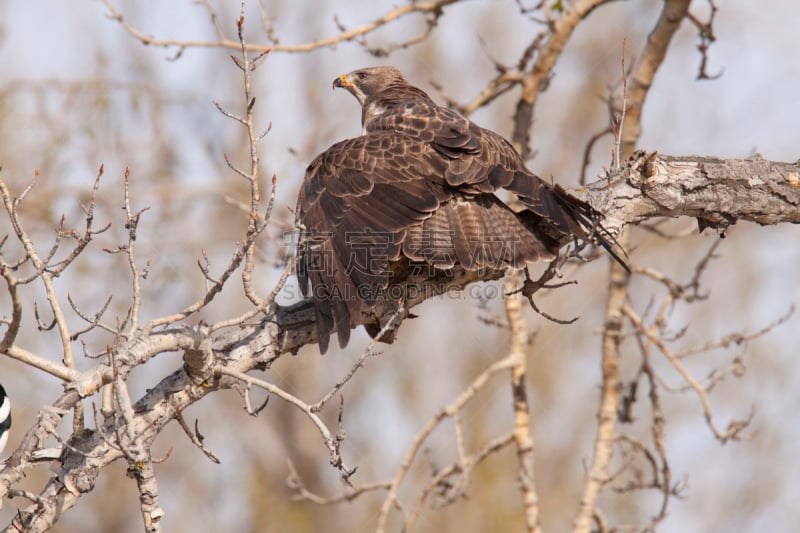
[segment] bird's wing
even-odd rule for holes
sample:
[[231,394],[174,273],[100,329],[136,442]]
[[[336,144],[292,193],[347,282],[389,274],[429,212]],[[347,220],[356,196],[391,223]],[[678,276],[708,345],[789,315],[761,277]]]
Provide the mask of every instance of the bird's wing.
[[535,233],[562,242],[571,238],[594,241],[603,247],[621,264],[627,269],[626,254],[613,237],[601,224],[602,215],[587,203],[573,196],[559,186],[548,183],[529,171],[510,142],[495,132],[481,128],[455,111],[438,105],[426,96],[420,97],[412,87],[407,95],[388,99],[377,106],[391,111],[375,119],[368,129],[375,131],[397,131],[427,143],[449,162],[443,177],[447,184],[463,192],[490,193],[505,189],[515,194],[528,210],[527,216],[536,229]]
[[380,290],[387,286],[390,274],[389,263],[399,258],[408,229],[427,219],[451,193],[445,191],[442,179],[446,163],[427,145],[405,136],[387,132],[359,137],[335,144],[315,159],[307,169],[299,200],[299,215],[303,230],[298,251],[297,275],[303,293],[307,294],[309,280],[315,297],[321,350],[326,349],[328,339],[322,336],[331,332],[335,323],[341,346],[347,343],[350,328],[354,326],[361,312],[362,302],[372,306]]

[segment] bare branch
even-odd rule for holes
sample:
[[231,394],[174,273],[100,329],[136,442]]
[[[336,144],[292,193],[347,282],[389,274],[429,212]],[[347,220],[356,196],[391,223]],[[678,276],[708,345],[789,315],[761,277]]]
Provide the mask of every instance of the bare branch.
[[536,59],[524,75],[522,82],[522,93],[518,101],[514,115],[514,130],[512,134],[512,141],[519,153],[526,159],[530,156],[532,150],[530,138],[530,130],[533,123],[533,112],[540,92],[545,89],[557,61],[577,25],[595,9],[611,0],[579,0],[568,4],[563,13],[557,18],[547,25],[546,33],[547,37],[541,40],[541,45],[536,47],[539,52]]
[[[531,533],[541,531],[539,512],[538,496],[535,483],[533,434],[530,426],[531,422],[530,409],[527,396],[527,367],[526,360],[528,340],[527,326],[522,311],[523,300],[521,294],[507,294],[505,301],[506,314],[510,330],[511,342],[508,358],[511,365],[511,387],[514,417],[514,426],[512,434],[516,449],[518,461],[518,478],[525,516],[526,530]],[[520,282],[521,276],[518,272],[507,277],[506,284],[507,292]]]
[[[414,14],[437,16],[448,5],[454,3],[459,0],[438,0],[427,2],[415,2],[397,7],[371,22],[349,30],[342,29],[338,35],[305,43],[292,45],[279,45],[274,38],[272,46],[247,44],[246,50],[266,53],[270,52],[303,53],[322,48],[332,47],[343,42],[356,41],[378,29],[406,16]],[[221,39],[214,41],[159,39],[146,35],[128,23],[120,12],[113,5],[110,0],[102,0],[109,11],[109,17],[118,22],[130,35],[144,44],[165,48],[179,48],[181,51],[186,48],[219,48],[240,49],[240,42],[229,39]],[[404,48],[420,40],[419,37],[404,45],[396,45],[393,49]]]
[[620,384],[619,361],[619,351],[622,340],[623,324],[622,310],[627,300],[629,275],[617,262],[611,262],[611,277],[606,307],[606,316],[603,330],[602,349],[602,387],[600,403],[598,411],[598,426],[595,437],[592,460],[587,475],[579,507],[573,523],[573,531],[577,533],[589,533],[592,524],[600,491],[610,478],[608,469],[615,437],[617,417],[620,402],[619,391]]
[[454,416],[485,386],[493,375],[501,371],[511,368],[512,360],[508,356],[494,363],[473,380],[471,384],[452,402],[438,412],[423,428],[415,437],[392,481],[387,495],[381,507],[376,530],[380,532],[385,530],[389,512],[394,507],[398,508],[398,492],[401,484],[405,478],[424,442],[433,431],[444,419]]
[[339,448],[341,442],[330,430],[322,419],[313,411],[311,406],[297,397],[270,383],[248,375],[234,369],[222,366],[218,366],[214,371],[218,376],[226,375],[232,377],[252,386],[257,386],[293,405],[306,415],[314,424],[322,436],[330,455],[331,464],[338,469],[343,479],[347,480],[355,471],[346,466],[341,456]]
[[763,225],[783,223],[800,223],[800,163],[786,163],[767,161],[757,155],[749,159],[734,159],[726,160],[702,157],[673,157],[650,153],[638,152],[626,164],[622,171],[612,175],[609,183],[597,182],[587,187],[589,196],[593,198],[593,205],[605,213],[604,227],[614,230],[623,223],[634,225],[651,218],[685,216],[696,218],[700,229],[711,227],[723,232],[739,220],[751,221]]
[[46,271],[48,264],[41,259],[32,242],[22,226],[18,216],[17,208],[20,202],[32,185],[27,188],[20,197],[13,201],[4,180],[0,177],[0,194],[2,194],[3,203],[19,242],[23,245],[27,256],[38,273],[38,277],[43,283],[47,299],[54,317],[61,341],[62,353],[62,361],[67,368],[75,369],[75,364],[70,340],[71,336],[53,282],[53,275]]
[[695,391],[701,403],[706,422],[716,438],[722,443],[732,440],[739,440],[743,438],[742,432],[749,424],[752,414],[747,419],[731,421],[726,431],[722,431],[714,424],[712,411],[709,399],[706,391],[698,381],[690,374],[686,368],[670,349],[666,345],[662,339],[654,334],[650,328],[645,327],[638,315],[628,304],[622,308],[625,316],[637,330],[656,346],[678,372],[686,383]]

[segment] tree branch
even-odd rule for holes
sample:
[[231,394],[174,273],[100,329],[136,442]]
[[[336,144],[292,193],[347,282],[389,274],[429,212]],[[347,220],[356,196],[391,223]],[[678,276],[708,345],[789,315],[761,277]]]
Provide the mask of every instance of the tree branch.
[[688,216],[697,219],[701,230],[708,227],[723,231],[741,220],[766,225],[782,223],[800,223],[800,161],[793,163],[768,161],[757,155],[748,159],[721,159],[697,156],[677,157],[641,152],[636,152],[622,170],[609,176],[609,184],[596,183],[588,187],[588,194],[596,208],[607,215],[603,224],[610,229],[617,229],[623,225],[635,225],[652,218]]

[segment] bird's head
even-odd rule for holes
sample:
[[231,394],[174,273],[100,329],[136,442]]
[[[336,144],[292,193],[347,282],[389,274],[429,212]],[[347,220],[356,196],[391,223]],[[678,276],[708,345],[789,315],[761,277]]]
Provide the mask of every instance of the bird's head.
[[337,77],[333,82],[333,88],[343,88],[349,91],[359,102],[363,106],[368,98],[384,91],[392,85],[401,84],[408,84],[399,70],[393,67],[380,66],[378,67],[370,67],[359,69]]

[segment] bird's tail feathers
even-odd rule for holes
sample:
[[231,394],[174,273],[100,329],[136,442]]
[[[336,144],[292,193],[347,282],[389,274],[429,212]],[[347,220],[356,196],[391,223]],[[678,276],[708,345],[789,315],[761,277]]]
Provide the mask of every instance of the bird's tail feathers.
[[627,254],[611,232],[601,224],[603,215],[586,202],[570,194],[560,185],[551,185],[532,174],[518,173],[507,188],[516,194],[522,202],[539,220],[540,230],[557,240],[563,242],[565,238],[571,237],[591,241],[605,249],[609,255],[630,273],[630,268],[627,262]]
[[627,271],[630,272],[630,267],[627,262],[628,256],[613,234],[601,224],[600,220],[603,218],[603,214],[596,210],[588,203],[573,196],[560,186],[556,184],[551,189],[553,195],[558,203],[580,227],[582,234],[573,234],[583,239],[591,241],[605,249],[607,253]]

